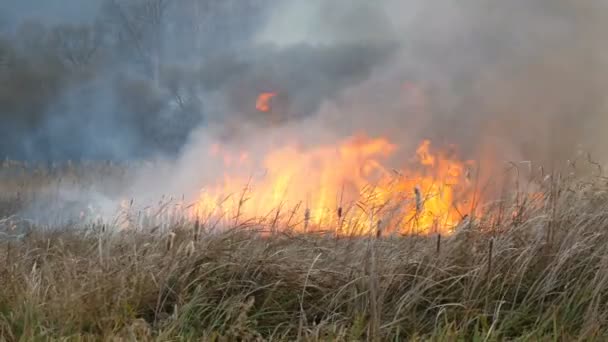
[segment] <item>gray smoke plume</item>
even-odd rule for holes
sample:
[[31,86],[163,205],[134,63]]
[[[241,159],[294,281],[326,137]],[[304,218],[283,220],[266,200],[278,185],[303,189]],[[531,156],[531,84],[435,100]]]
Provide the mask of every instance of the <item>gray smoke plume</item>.
[[457,2],[399,1],[388,0],[371,3],[364,1],[328,1],[293,2],[284,9],[276,9],[277,27],[267,28],[263,37],[283,46],[305,42],[313,44],[337,45],[346,42],[390,42],[400,46],[388,61],[383,61],[364,83],[353,86],[325,103],[326,110],[318,115],[324,119],[333,118],[334,126],[347,132],[362,127],[391,137],[407,145],[417,144],[422,137],[428,137],[440,144],[455,143],[470,157],[493,156],[500,160],[523,159],[549,164],[552,160],[570,158],[579,148],[592,152],[597,158],[606,159],[602,129],[608,117],[605,113],[606,105],[602,91],[608,79],[606,68],[606,44],[602,37],[607,25],[605,14],[606,4],[598,2],[542,1],[511,1],[507,2],[470,0]]
[[[474,0],[431,2],[419,0],[401,1],[294,1],[268,6],[268,19],[255,37],[250,67],[240,69],[242,77],[230,76],[244,90],[231,97],[232,84],[221,91],[229,97],[230,113],[236,120],[229,126],[235,151],[244,150],[263,156],[270,150],[291,141],[306,145],[331,143],[362,130],[372,136],[387,136],[401,147],[397,159],[408,159],[422,139],[430,138],[436,146],[456,145],[463,159],[474,159],[489,172],[502,172],[505,161],[531,161],[548,169],[559,166],[582,150],[591,152],[595,159],[606,162],[605,139],[601,131],[608,119],[602,90],[608,78],[603,33],[608,27],[603,3],[543,0],[532,2],[520,0],[507,2]],[[195,133],[179,164],[171,188],[186,192],[196,184],[207,184],[207,179],[222,173],[221,165],[210,166],[202,157],[219,130],[204,129]],[[269,130],[267,120],[256,123],[259,119],[252,110],[254,92],[275,91],[287,97],[274,102],[288,121]]]
[[[269,122],[250,105],[260,91],[279,92],[280,123],[312,115],[324,116],[322,107],[331,109],[340,129],[353,125],[367,128],[369,123],[412,137],[426,136],[460,145],[466,150],[477,150],[481,145],[498,144],[526,159],[565,155],[581,144],[597,153],[602,143],[598,129],[605,120],[602,89],[606,80],[604,51],[605,5],[600,2],[575,2],[558,0],[491,2],[477,0],[429,2],[419,0],[345,1],[230,1],[102,0],[83,3],[64,0],[42,5],[34,0],[6,2],[0,8],[4,18],[0,50],[4,86],[0,94],[3,142],[0,154],[25,158],[119,158],[148,157],[160,152],[174,156],[182,149],[194,127],[202,124],[227,137],[240,135],[240,121]],[[406,104],[402,100],[417,91],[426,103]]]
[[[7,12],[14,16],[0,38],[0,59],[3,63],[1,78],[7,86],[0,90],[4,142],[0,148],[0,154],[13,158],[56,160],[70,158],[118,159],[149,158],[159,154],[176,157],[194,128],[203,125],[214,128],[224,136],[234,135],[234,120],[263,121],[251,104],[264,89],[270,89],[290,98],[280,121],[307,116],[316,112],[321,103],[335,97],[341,90],[365,80],[373,67],[385,59],[395,48],[389,44],[374,42],[353,42],[324,46],[299,44],[287,47],[259,44],[255,41],[256,32],[263,27],[272,8],[267,1],[222,1],[189,0],[178,3],[163,0],[106,0],[84,6],[82,21],[75,20],[73,10],[62,17],[51,6],[28,13],[24,3],[8,5]],[[97,8],[96,15],[90,15],[91,8]]]
[[[607,4],[599,1],[527,0],[500,1],[350,0],[231,1],[101,0],[87,3],[80,11],[58,12],[49,3],[35,12],[28,11],[37,5],[34,0],[0,4],[0,13],[8,13],[0,26],[0,106],[2,116],[0,154],[18,158],[58,159],[65,158],[102,158],[106,159],[167,158],[178,166],[167,171],[171,180],[158,192],[188,190],[222,172],[220,166],[211,166],[201,157],[212,142],[219,141],[264,155],[268,149],[294,139],[306,145],[335,141],[360,131],[389,137],[407,158],[421,139],[430,138],[435,145],[456,144],[465,159],[490,160],[495,164],[505,160],[532,160],[548,167],[584,149],[603,162],[607,159],[603,129],[608,122],[603,91],[608,83],[608,58],[604,34],[608,28]],[[270,113],[255,110],[256,97],[263,92],[275,92]],[[147,174],[140,182],[153,181]]]

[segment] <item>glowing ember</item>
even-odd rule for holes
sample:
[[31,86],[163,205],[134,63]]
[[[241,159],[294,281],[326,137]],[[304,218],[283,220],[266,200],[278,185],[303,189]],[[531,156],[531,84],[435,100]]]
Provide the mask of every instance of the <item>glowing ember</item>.
[[272,98],[273,98],[278,95],[277,94],[272,92],[268,92],[264,93],[261,93],[258,97],[256,103],[256,109],[262,112],[269,112],[271,108],[270,106],[270,102]]
[[[376,231],[380,220],[384,232],[425,234],[434,232],[447,233],[461,221],[470,208],[470,201],[473,197],[472,187],[465,176],[467,164],[450,158],[444,153],[431,151],[431,141],[424,141],[416,151],[415,159],[397,170],[385,166],[398,147],[384,138],[370,138],[364,135],[357,135],[336,145],[303,149],[294,144],[288,144],[267,154],[259,166],[254,164],[243,151],[229,152],[216,145],[211,147],[210,157],[223,159],[226,171],[222,179],[203,189],[192,213],[200,218],[210,220],[215,217],[233,222],[253,222],[276,229],[281,227],[298,230],[316,230],[331,231],[340,234],[367,234]],[[253,173],[260,165],[265,171],[259,176]]]

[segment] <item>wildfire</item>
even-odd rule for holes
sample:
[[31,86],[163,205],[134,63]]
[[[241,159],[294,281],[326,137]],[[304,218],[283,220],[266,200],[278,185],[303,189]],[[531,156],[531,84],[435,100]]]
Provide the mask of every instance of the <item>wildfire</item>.
[[[386,232],[423,234],[428,233],[447,233],[461,221],[470,208],[470,200],[473,196],[472,188],[465,175],[469,164],[454,160],[450,154],[432,151],[430,141],[423,141],[410,162],[397,169],[386,166],[399,148],[385,138],[372,138],[359,134],[337,144],[304,149],[295,144],[287,144],[268,153],[258,165],[247,157],[248,153],[242,151],[232,152],[224,150],[218,145],[212,146],[209,152],[211,158],[222,158],[226,170],[222,179],[204,188],[193,209],[193,214],[200,218],[220,217],[226,220],[255,222],[273,229],[284,227],[297,230],[314,230],[333,231],[339,234],[367,234],[380,229]],[[254,173],[261,167],[265,171],[260,174]]]
[[270,106],[270,102],[272,98],[273,98],[278,95],[277,94],[273,92],[264,92],[266,93],[261,93],[258,97],[256,103],[256,109],[262,112],[269,112],[271,108]]

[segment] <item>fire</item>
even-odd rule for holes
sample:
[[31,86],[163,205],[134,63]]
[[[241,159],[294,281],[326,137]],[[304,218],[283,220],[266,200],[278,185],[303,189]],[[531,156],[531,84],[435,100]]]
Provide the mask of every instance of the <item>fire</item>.
[[416,153],[419,159],[421,164],[427,166],[434,166],[435,164],[435,157],[429,152],[430,146],[430,140],[426,140],[417,148]]
[[[358,134],[335,145],[326,145],[305,149],[292,142],[269,152],[260,163],[255,163],[244,151],[229,151],[216,144],[209,151],[210,158],[221,158],[225,166],[225,172],[222,179],[202,189],[200,195],[193,208],[193,214],[200,218],[210,220],[214,217],[232,222],[248,222],[275,229],[282,227],[301,231],[308,230],[332,231],[338,234],[367,234],[381,229],[385,232],[409,234],[449,233],[463,218],[468,212],[473,192],[466,176],[466,170],[471,165],[453,159],[451,154],[433,151],[430,141],[422,141],[410,162],[396,169],[387,166],[399,147],[383,137],[371,138],[363,134]],[[264,172],[256,174],[261,165]]]
[[264,92],[266,93],[261,93],[258,97],[256,103],[256,109],[262,112],[269,112],[271,108],[270,103],[271,99],[277,96],[277,94],[273,92]]

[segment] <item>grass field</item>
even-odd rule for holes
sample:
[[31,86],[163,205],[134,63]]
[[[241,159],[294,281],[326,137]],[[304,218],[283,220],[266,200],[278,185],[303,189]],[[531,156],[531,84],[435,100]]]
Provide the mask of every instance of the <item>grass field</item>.
[[[33,202],[52,195],[56,184],[70,184],[77,188],[96,188],[100,173],[126,182],[129,172],[116,165],[77,165],[57,167],[27,167],[19,163],[4,162],[0,184],[0,337],[5,340],[198,340],[213,341],[292,340],[321,341],[395,340],[478,341],[515,340],[603,340],[608,338],[608,181],[600,176],[577,177],[554,174],[539,182],[541,196],[532,202],[519,191],[505,191],[500,202],[490,205],[483,216],[465,219],[451,235],[363,237],[297,233],[279,229],[274,234],[259,234],[267,227],[239,223],[211,232],[202,224],[185,220],[162,228],[141,224],[138,229],[117,230],[110,225],[76,221],[56,225],[27,220],[20,213],[48,207]],[[68,210],[52,200],[58,212]]]

